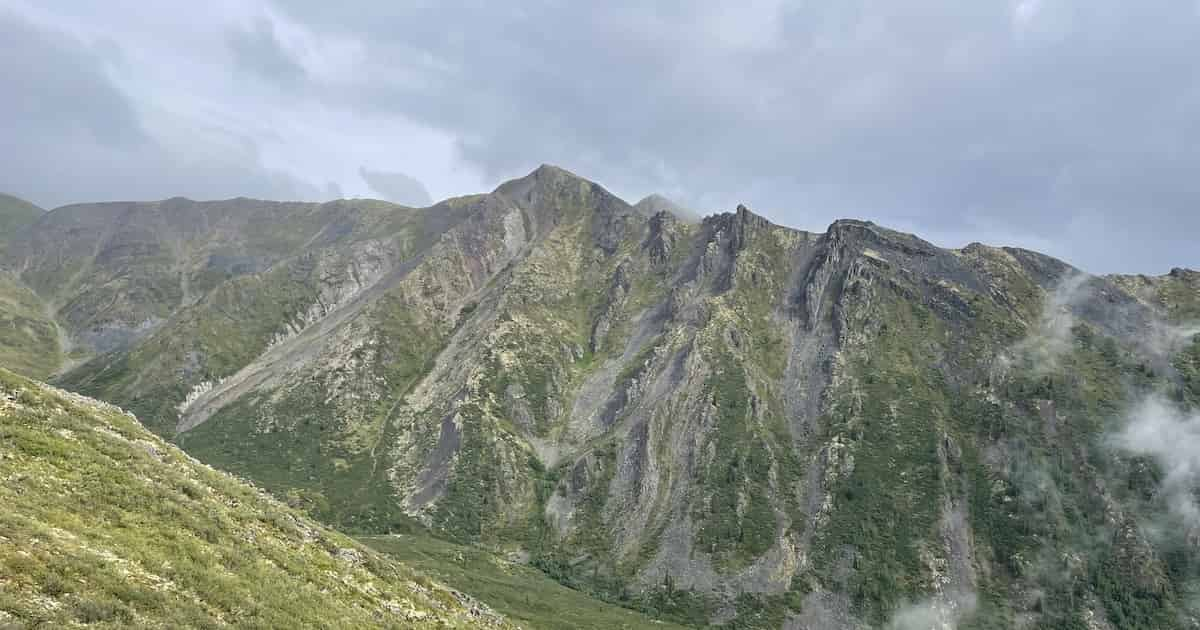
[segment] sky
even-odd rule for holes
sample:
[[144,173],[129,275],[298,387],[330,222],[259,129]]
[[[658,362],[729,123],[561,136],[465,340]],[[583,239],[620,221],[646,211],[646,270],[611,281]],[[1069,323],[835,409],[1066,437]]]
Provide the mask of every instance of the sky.
[[420,1],[330,2],[323,0],[156,2],[125,0],[0,0],[0,189],[49,207],[75,202],[173,197],[307,199],[378,197],[411,204],[482,191],[548,162],[568,169],[631,201],[659,192],[702,214],[730,211],[740,203],[780,224],[818,232],[843,217],[868,219],[953,248],[972,242],[1026,247],[1055,255],[1090,272],[1164,273],[1174,267],[1200,268],[1200,1],[1128,0],[822,0],[539,2]]

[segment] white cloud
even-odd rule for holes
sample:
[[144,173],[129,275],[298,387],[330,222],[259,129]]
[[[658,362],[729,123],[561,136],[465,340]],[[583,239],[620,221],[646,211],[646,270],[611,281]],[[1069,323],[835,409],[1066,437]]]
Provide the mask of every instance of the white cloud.
[[1009,353],[1000,357],[1002,363],[1007,363],[1013,358],[1028,358],[1037,372],[1043,374],[1059,370],[1061,358],[1070,351],[1074,342],[1073,328],[1077,322],[1072,309],[1087,297],[1087,284],[1091,276],[1083,273],[1069,273],[1060,279],[1053,289],[1045,294],[1038,320],[1030,329],[1025,338],[1016,344]]
[[1152,457],[1162,467],[1164,474],[1161,486],[1172,511],[1194,523],[1200,516],[1193,492],[1200,481],[1200,414],[1187,412],[1159,397],[1151,397],[1134,406],[1128,414],[1125,426],[1112,437],[1112,443],[1120,449],[1130,453]]
[[977,600],[974,593],[969,593],[954,597],[944,597],[931,599],[901,607],[892,617],[886,626],[887,630],[954,630],[961,619],[976,608]]

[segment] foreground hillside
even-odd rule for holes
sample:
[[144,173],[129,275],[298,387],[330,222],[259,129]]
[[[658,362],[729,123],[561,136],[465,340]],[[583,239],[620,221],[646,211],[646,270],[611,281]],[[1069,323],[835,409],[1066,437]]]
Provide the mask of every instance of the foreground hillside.
[[544,166],[495,190],[418,209],[361,201],[294,205],[246,200],[74,206],[53,211],[3,252],[3,266],[44,304],[63,338],[58,356],[89,360],[60,367],[59,385],[130,408],[156,433],[209,464],[246,476],[308,513],[375,543],[417,519],[440,534],[520,560],[580,592],[688,625],[802,629],[951,626],[962,628],[1191,628],[1200,616],[1200,542],[1191,444],[1200,398],[1200,273],[1180,268],[1162,276],[1092,276],[1038,252],[976,244],[949,250],[866,221],[842,220],[817,233],[775,225],[745,208],[692,223],[651,201],[633,205],[564,170]]
[[245,484],[196,462],[149,432],[117,408],[49,388],[0,369],[0,567],[0,628],[67,627],[84,624],[101,627],[214,628],[426,628],[510,627],[497,614],[342,536],[318,525]]

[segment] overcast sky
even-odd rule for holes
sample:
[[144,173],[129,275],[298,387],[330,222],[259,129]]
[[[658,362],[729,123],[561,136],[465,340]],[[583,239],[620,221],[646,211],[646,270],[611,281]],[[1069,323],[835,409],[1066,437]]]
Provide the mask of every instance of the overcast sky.
[[740,202],[785,225],[820,231],[838,217],[866,218],[953,247],[973,241],[1024,246],[1054,254],[1090,271],[1163,273],[1175,266],[1200,267],[1200,2],[1156,0],[992,0],[663,2],[253,1],[0,0],[0,189],[49,207],[81,201],[187,196],[200,199],[240,196],[312,199],[367,195],[411,202],[493,189],[498,182],[552,162],[598,182],[631,201],[658,191],[702,213],[730,210]]

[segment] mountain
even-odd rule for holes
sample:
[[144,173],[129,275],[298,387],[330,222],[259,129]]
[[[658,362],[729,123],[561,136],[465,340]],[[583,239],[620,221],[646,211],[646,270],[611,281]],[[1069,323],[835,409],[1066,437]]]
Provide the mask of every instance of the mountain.
[[660,194],[651,194],[637,202],[634,207],[647,216],[651,216],[664,212],[672,215],[678,219],[690,222],[700,221],[699,215],[693,211]]
[[[53,317],[47,312],[42,300],[14,274],[0,268],[0,365],[40,378],[48,375],[61,364],[58,330]],[[22,231],[44,215],[44,211],[33,204],[13,196],[0,193],[0,252],[8,242],[18,238]]]
[[522,561],[578,591],[683,624],[792,629],[886,627],[1170,628],[1196,625],[1200,576],[1190,470],[1200,469],[1187,447],[1200,398],[1200,273],[1180,268],[1162,276],[1092,276],[1034,251],[972,244],[952,251],[866,221],[842,220],[815,234],[775,225],[745,208],[692,222],[644,202],[632,207],[599,185],[545,165],[490,192],[415,209],[376,202],[285,204],[247,200],[88,205],[55,210],[6,250],[2,265],[40,297],[80,364],[60,366],[56,384],[129,408],[157,433],[207,463],[253,480],[297,508],[363,539],[418,528]]
[[0,243],[8,240],[14,235],[33,223],[45,213],[43,209],[27,201],[11,195],[0,193]]
[[61,333],[54,318],[38,295],[22,283],[18,275],[5,270],[0,270],[0,366],[37,378],[44,378],[63,365]]
[[4,509],[0,516],[0,563],[4,576],[0,593],[0,625],[7,627],[64,627],[83,624],[102,627],[239,628],[346,628],[379,627],[510,628],[506,620],[477,602],[312,521],[252,487],[201,464],[142,428],[136,419],[117,408],[39,384],[0,369],[0,474],[6,481],[0,489]]

